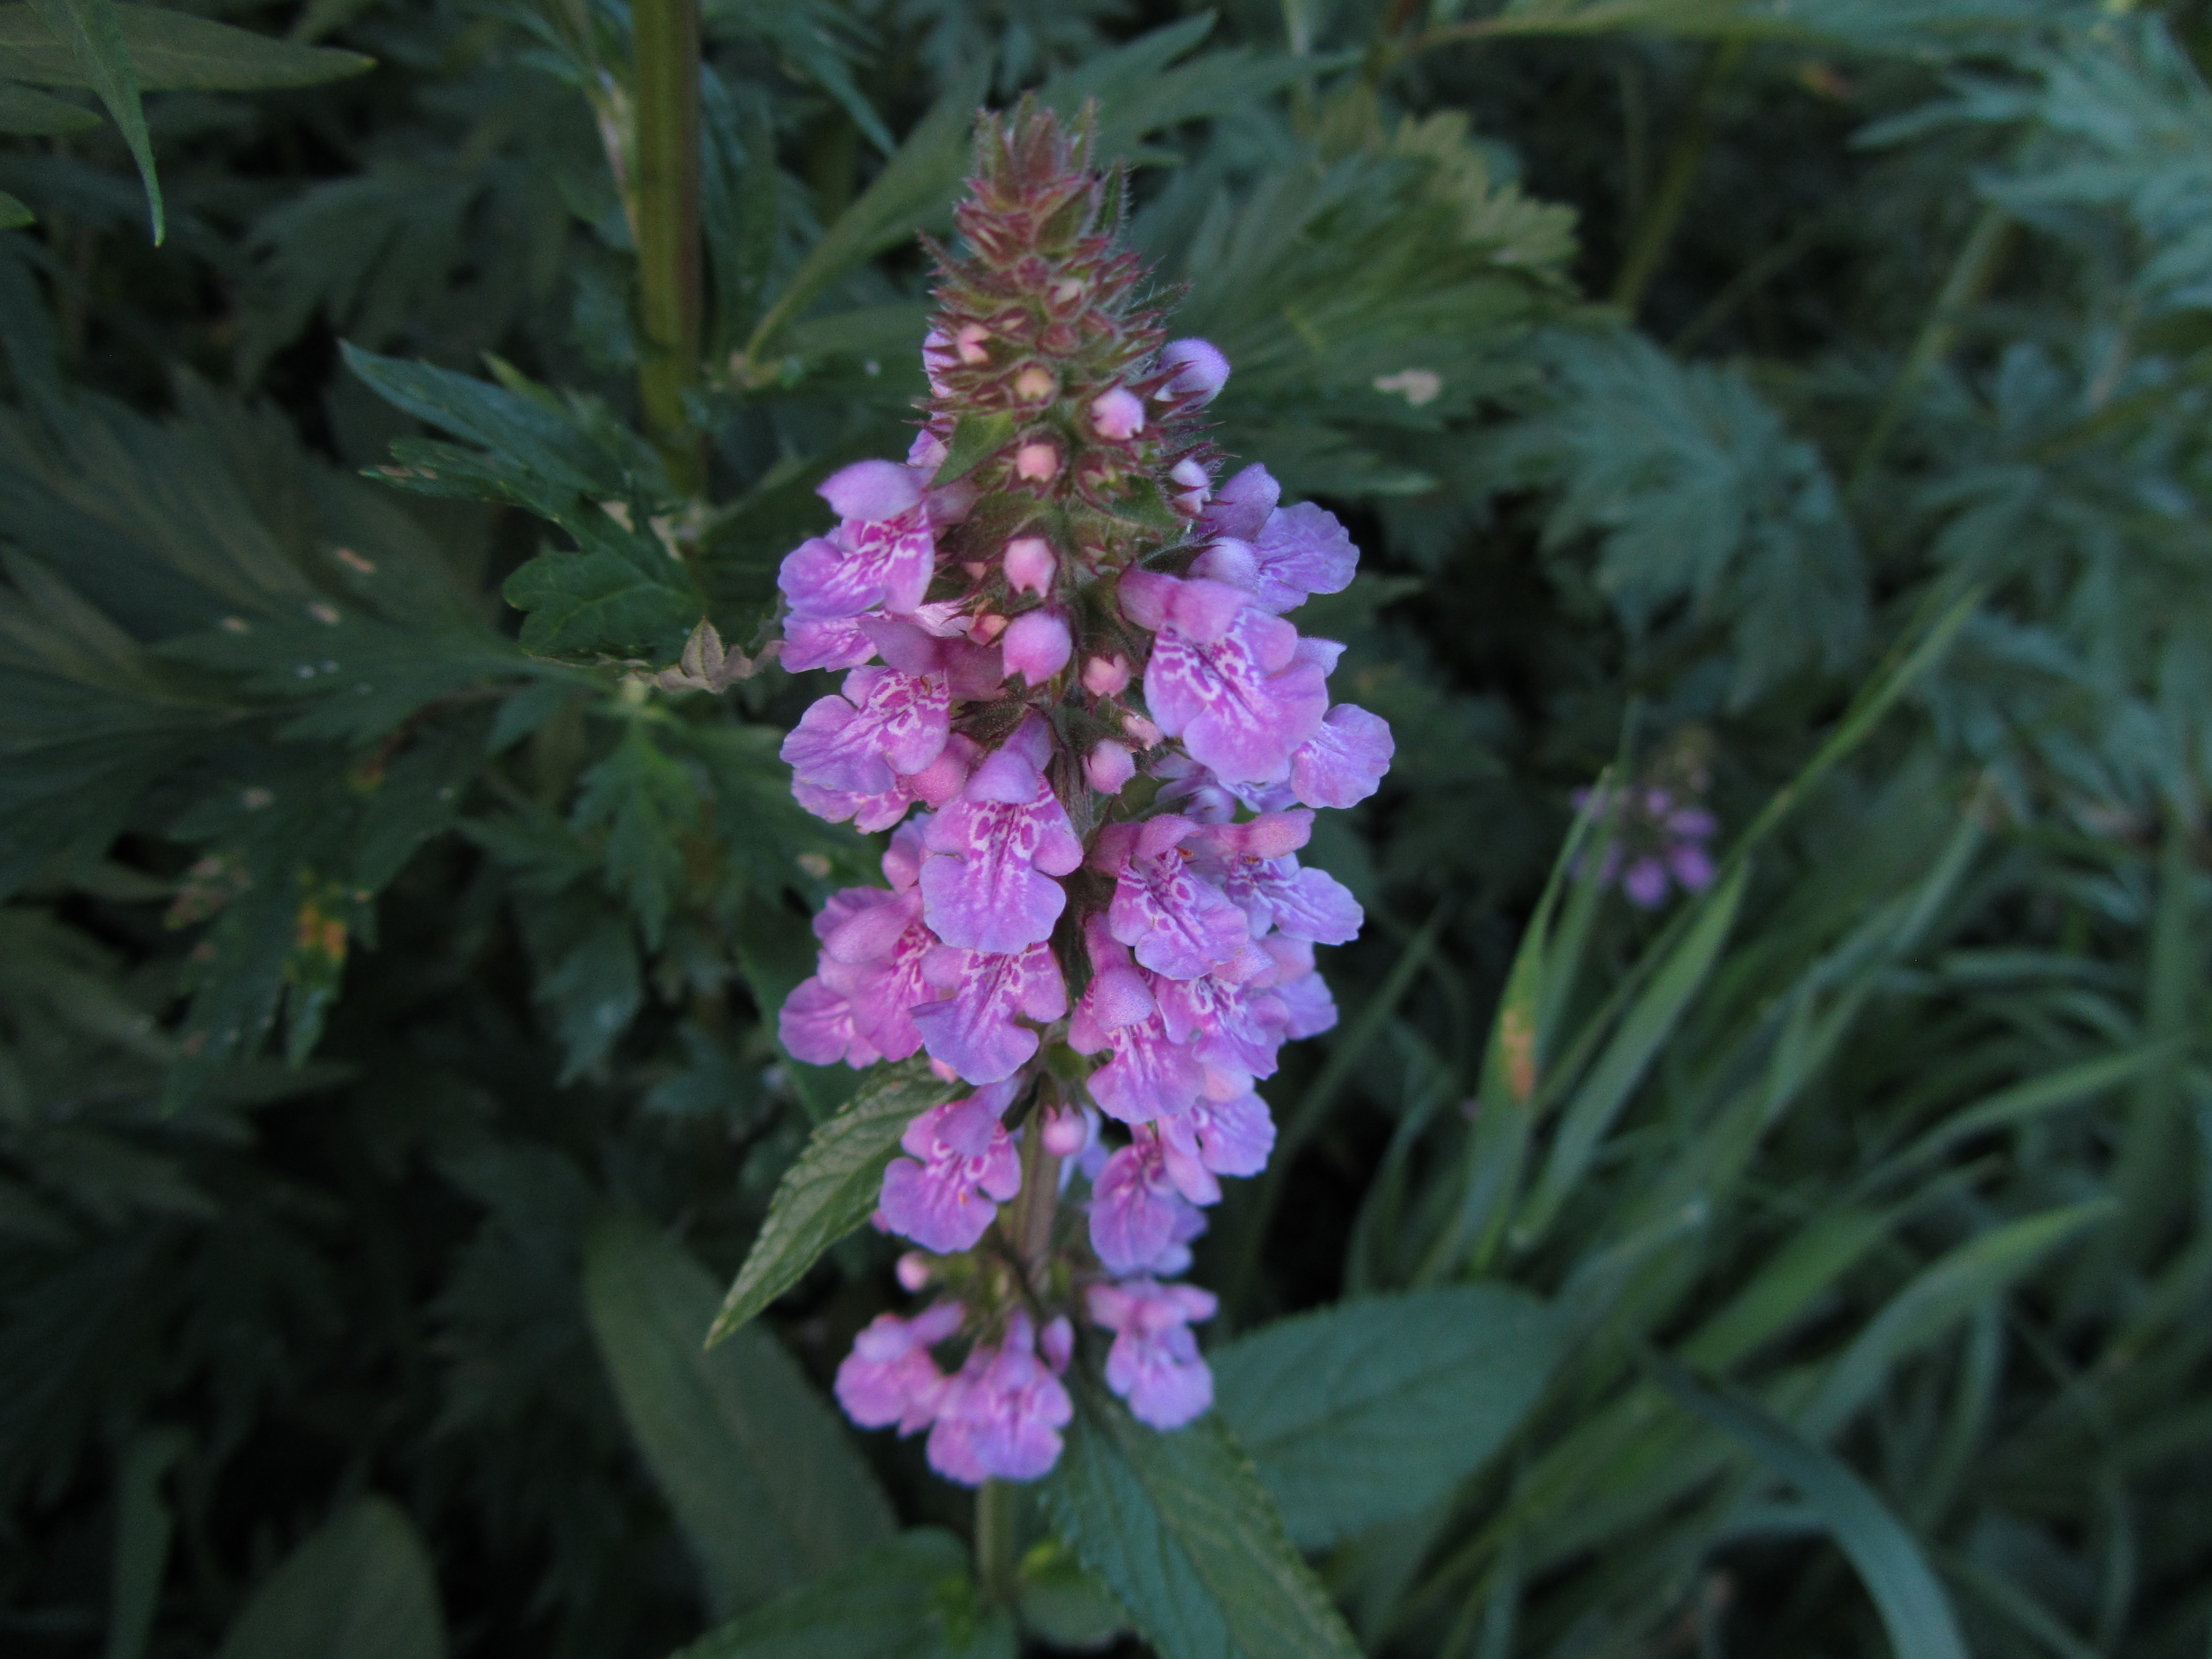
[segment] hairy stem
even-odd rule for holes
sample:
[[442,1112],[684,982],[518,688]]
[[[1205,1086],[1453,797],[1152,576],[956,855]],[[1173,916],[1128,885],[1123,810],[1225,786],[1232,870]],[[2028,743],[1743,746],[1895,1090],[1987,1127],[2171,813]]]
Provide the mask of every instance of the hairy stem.
[[1015,1491],[1010,1483],[990,1478],[977,1491],[975,1502],[974,1535],[978,1583],[987,1603],[1002,1605],[1012,1601],[1016,1580]]
[[634,90],[636,130],[636,229],[643,348],[639,381],[647,423],[679,489],[694,495],[703,487],[702,449],[684,409],[684,392],[696,379],[699,365],[702,307],[700,113],[699,95],[701,48],[698,0],[637,0],[633,9],[635,62]]

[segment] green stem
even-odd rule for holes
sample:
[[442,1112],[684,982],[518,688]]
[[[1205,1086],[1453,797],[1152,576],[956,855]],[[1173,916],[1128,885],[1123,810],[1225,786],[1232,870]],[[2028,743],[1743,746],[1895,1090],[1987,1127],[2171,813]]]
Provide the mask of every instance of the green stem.
[[1684,125],[1669,152],[1662,177],[1649,209],[1638,218],[1632,244],[1619,271],[1611,297],[1614,303],[1632,314],[1670,246],[1688,204],[1696,179],[1711,141],[1711,108],[1722,85],[1743,58],[1747,41],[1739,37],[1717,47],[1699,76]]
[[1015,1490],[1010,1483],[990,1478],[978,1489],[975,1502],[974,1540],[977,1566],[977,1580],[987,1605],[1006,1605],[1012,1600],[1016,1581]]
[[684,393],[698,375],[702,311],[700,101],[701,49],[699,0],[636,0],[634,8],[636,228],[643,347],[639,382],[647,423],[680,490],[696,495],[704,486],[702,445],[684,408]]
[[1865,483],[1925,374],[1951,351],[1963,313],[1985,294],[1996,276],[2008,240],[2012,222],[2003,210],[1993,204],[1985,207],[1964,244],[1911,348],[1889,388],[1884,401],[1854,460],[1845,490],[1854,495]]

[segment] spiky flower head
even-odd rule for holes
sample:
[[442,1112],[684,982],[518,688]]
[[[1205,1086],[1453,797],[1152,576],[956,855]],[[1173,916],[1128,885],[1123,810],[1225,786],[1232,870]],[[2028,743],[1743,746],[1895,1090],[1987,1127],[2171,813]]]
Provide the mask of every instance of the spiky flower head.
[[[883,1183],[878,1223],[932,1250],[902,1263],[901,1283],[939,1297],[921,1316],[878,1320],[840,1372],[840,1395],[858,1421],[928,1431],[932,1463],[952,1480],[1034,1479],[1058,1455],[1075,1315],[1115,1334],[1103,1374],[1146,1422],[1170,1430],[1205,1408],[1211,1389],[1189,1324],[1213,1311],[1210,1296],[1161,1280],[1184,1270],[1222,1178],[1258,1173],[1275,1133],[1255,1083],[1273,1073],[1283,1042],[1327,1030],[1335,1014],[1312,951],[1355,936],[1360,908],[1332,877],[1298,866],[1314,812],[1370,795],[1391,757],[1387,726],[1326,694],[1340,646],[1300,637],[1282,613],[1350,581],[1358,555],[1340,525],[1316,507],[1279,507],[1279,487],[1256,465],[1219,487],[1200,418],[1230,369],[1208,342],[1169,339],[1137,258],[1116,246],[1121,181],[1090,167],[1088,135],[1028,101],[1011,117],[982,119],[958,252],[938,247],[937,309],[923,348],[932,392],[906,462],[857,462],[820,486],[841,522],[784,561],[786,665],[848,669],[841,692],[814,703],[783,746],[800,802],[823,817],[894,831],[882,864],[888,887],[838,893],[817,919],[821,964],[782,1010],[783,1042],[801,1060],[865,1066],[921,1052],[965,1093],[912,1121]],[[1061,1164],[1073,1163],[1080,1208],[1059,1210]],[[964,1334],[967,1358],[948,1375],[933,1351]]]

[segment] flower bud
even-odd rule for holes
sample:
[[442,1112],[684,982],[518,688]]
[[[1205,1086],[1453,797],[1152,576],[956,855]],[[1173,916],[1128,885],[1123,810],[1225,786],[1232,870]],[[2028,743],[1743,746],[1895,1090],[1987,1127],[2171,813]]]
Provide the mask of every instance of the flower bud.
[[1118,794],[1134,775],[1135,768],[1133,752],[1127,745],[1109,739],[1100,741],[1091,751],[1085,762],[1086,778],[1093,788],[1109,795]]
[[918,1293],[928,1285],[933,1276],[933,1265],[929,1257],[919,1251],[909,1251],[900,1256],[896,1265],[896,1275],[902,1286],[910,1293]]
[[1142,400],[1124,387],[1115,387],[1095,398],[1089,411],[1092,426],[1102,438],[1116,442],[1130,440],[1143,429],[1145,417]]
[[1039,1338],[1039,1348],[1047,1364],[1054,1373],[1064,1373],[1072,1358],[1073,1339],[1072,1323],[1066,1315],[1060,1315],[1047,1323]]
[[969,639],[980,643],[987,643],[997,638],[1007,628],[1007,617],[994,612],[984,612],[975,617],[969,629]]
[[990,337],[988,330],[980,324],[971,323],[961,327],[955,337],[954,344],[961,362],[970,366],[979,365],[988,361],[988,354],[983,344]]
[[1017,398],[1027,404],[1043,404],[1051,400],[1056,390],[1056,381],[1050,370],[1039,364],[1032,363],[1023,368],[1014,378],[1013,389]]
[[1095,696],[1109,697],[1117,696],[1126,690],[1131,680],[1131,666],[1126,655],[1117,653],[1111,657],[1096,656],[1087,659],[1082,672],[1082,683],[1085,690]]
[[1042,595],[1049,592],[1056,569],[1056,558],[1048,543],[1038,537],[1021,537],[1007,543],[1003,557],[1005,572],[1010,586],[1015,592],[1033,592]]
[[1211,401],[1224,386],[1231,371],[1227,358],[1216,348],[1202,339],[1187,338],[1170,342],[1160,353],[1161,368],[1174,372],[1165,388],[1166,394],[1176,398],[1194,398],[1201,404]]
[[1018,478],[1046,483],[1056,477],[1060,470],[1060,458],[1057,446],[1048,440],[1038,439],[1025,442],[1016,451],[1015,471]]
[[1040,1130],[1043,1149],[1053,1156],[1064,1158],[1073,1157],[1081,1152],[1089,1142],[1090,1127],[1081,1112],[1064,1107],[1048,1108],[1042,1116]]
[[1139,746],[1147,750],[1158,746],[1163,740],[1162,730],[1151,720],[1140,715],[1133,713],[1125,714],[1123,723],[1124,732]]
[[1031,687],[1042,684],[1067,664],[1073,653],[1073,641],[1066,619],[1049,611],[1034,611],[1016,618],[1007,626],[1001,641],[1004,665],[1008,673],[1019,672]]
[[1175,510],[1188,517],[1196,517],[1206,505],[1211,495],[1211,477],[1204,466],[1195,460],[1186,459],[1170,470],[1169,477],[1178,488],[1170,499]]

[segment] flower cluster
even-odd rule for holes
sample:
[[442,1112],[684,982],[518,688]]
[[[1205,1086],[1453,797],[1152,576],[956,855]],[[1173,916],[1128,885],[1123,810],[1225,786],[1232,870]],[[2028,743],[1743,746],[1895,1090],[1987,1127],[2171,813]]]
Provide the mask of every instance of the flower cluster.
[[1717,871],[1707,844],[1718,830],[1717,819],[1698,802],[1706,784],[1706,774],[1698,766],[1680,779],[1655,779],[1615,790],[1603,784],[1576,790],[1571,797],[1576,808],[1599,818],[1613,817],[1598,872],[1600,884],[1608,886],[1618,881],[1625,896],[1639,908],[1653,909],[1663,903],[1674,884],[1686,892],[1700,891],[1711,884]]
[[[882,866],[887,886],[840,892],[817,919],[820,965],[781,1011],[782,1041],[802,1060],[862,1066],[921,1054],[963,1095],[915,1117],[883,1182],[878,1224],[922,1247],[901,1265],[907,1288],[941,1297],[911,1319],[886,1313],[862,1333],[838,1376],[838,1397],[856,1422],[927,1434],[932,1465],[953,1480],[1036,1478],[1057,1458],[1076,1321],[1112,1335],[1104,1376],[1142,1421],[1172,1429],[1207,1409],[1212,1384],[1190,1328],[1215,1311],[1209,1293],[1176,1283],[1224,1178],[1259,1172],[1276,1133],[1255,1084],[1273,1073],[1283,1042],[1329,1029],[1336,1014],[1313,951],[1356,936],[1361,908],[1334,878],[1298,862],[1317,808],[1349,806],[1374,793],[1393,753],[1385,722],[1328,694],[1340,645],[1300,635],[1284,613],[1352,581],[1358,553],[1338,520],[1314,506],[1288,505],[1262,466],[1223,478],[1199,417],[1230,374],[1223,354],[1200,339],[1171,340],[1135,295],[1143,267],[1114,246],[1110,186],[1048,116],[1030,111],[981,125],[977,175],[957,217],[965,254],[939,252],[939,310],[923,348],[933,396],[905,462],[860,461],[820,486],[840,522],[783,562],[786,666],[845,670],[841,691],[813,704],[783,747],[799,800],[822,817],[893,832]],[[957,1338],[969,1346],[954,1370],[938,1354]]]

